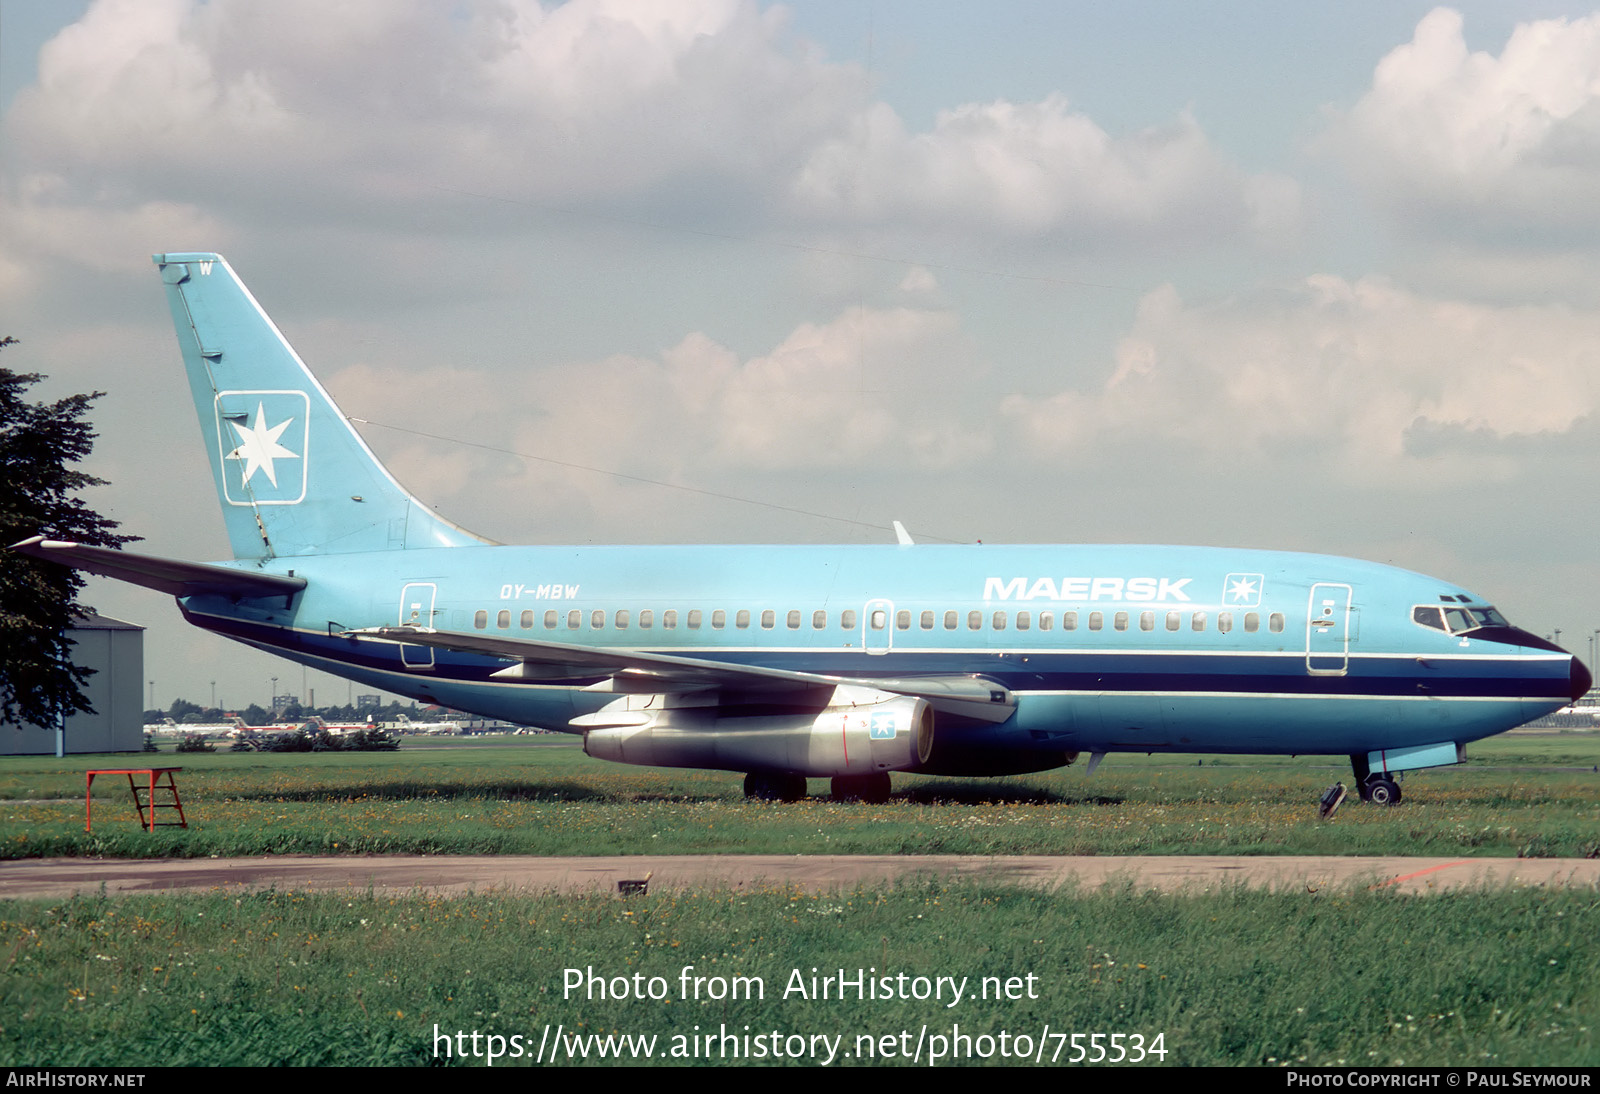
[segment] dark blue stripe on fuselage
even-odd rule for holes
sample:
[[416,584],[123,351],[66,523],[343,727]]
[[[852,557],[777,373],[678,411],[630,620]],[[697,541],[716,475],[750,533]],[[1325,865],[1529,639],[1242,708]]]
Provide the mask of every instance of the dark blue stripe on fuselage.
[[[723,662],[828,675],[878,678],[923,675],[984,675],[1015,691],[1220,693],[1233,694],[1273,693],[1344,696],[1526,698],[1566,702],[1571,683],[1568,659],[1516,657],[1482,658],[1352,657],[1344,675],[1309,675],[1303,655],[1220,654],[1096,651],[993,653],[978,651],[896,651],[872,656],[858,650],[775,651],[674,648],[673,653]],[[376,671],[403,672],[416,678],[472,683],[484,681],[507,661],[442,650],[435,651],[434,666],[423,673],[404,669],[397,646],[301,632],[195,613],[190,620],[208,629],[249,642],[325,658]],[[594,676],[563,681],[579,687],[603,677]]]

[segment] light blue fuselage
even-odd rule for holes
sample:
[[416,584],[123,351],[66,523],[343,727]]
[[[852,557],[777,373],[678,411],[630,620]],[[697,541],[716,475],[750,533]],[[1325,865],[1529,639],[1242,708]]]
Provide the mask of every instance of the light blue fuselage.
[[[1192,546],[914,546],[900,547],[474,547],[279,560],[275,568],[311,579],[293,608],[240,608],[218,598],[190,598],[183,606],[190,621],[370,685],[479,714],[557,730],[615,697],[582,690],[592,679],[546,684],[490,679],[508,661],[445,650],[390,646],[334,636],[340,631],[417,622],[434,628],[644,650],[845,677],[982,676],[1012,690],[1016,714],[1003,723],[962,728],[961,743],[1019,752],[1139,751],[1341,754],[1481,739],[1570,702],[1574,660],[1562,650],[1449,633],[1413,621],[1413,607],[1485,603],[1448,582],[1390,567],[1328,556]],[[1334,626],[1312,626],[1331,598]]]

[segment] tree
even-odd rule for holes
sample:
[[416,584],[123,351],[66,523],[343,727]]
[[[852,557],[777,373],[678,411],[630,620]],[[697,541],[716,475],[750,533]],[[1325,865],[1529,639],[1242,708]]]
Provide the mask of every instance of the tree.
[[[75,603],[85,581],[77,571],[3,549],[34,535],[114,548],[134,538],[116,533],[117,523],[100,515],[74,495],[103,481],[74,468],[91,453],[96,434],[85,416],[100,392],[70,396],[53,403],[32,403],[25,395],[43,377],[0,368],[0,721],[53,726],[70,713],[93,711],[81,688],[92,671],[72,664],[67,629],[76,617],[90,612]],[[16,344],[15,338],[0,338],[0,348]]]

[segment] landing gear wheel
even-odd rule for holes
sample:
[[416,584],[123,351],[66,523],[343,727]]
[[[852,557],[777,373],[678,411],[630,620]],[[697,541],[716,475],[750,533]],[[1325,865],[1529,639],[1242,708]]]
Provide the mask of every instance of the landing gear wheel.
[[744,784],[744,794],[747,799],[790,802],[804,799],[807,790],[805,776],[770,772],[752,772],[747,774]]
[[830,783],[833,800],[843,802],[858,801],[870,804],[882,804],[888,801],[891,791],[891,779],[887,772],[855,776],[835,776]]
[[1400,803],[1402,796],[1401,790],[1397,783],[1390,779],[1381,777],[1372,780],[1367,786],[1364,797],[1373,804],[1383,806],[1394,806]]

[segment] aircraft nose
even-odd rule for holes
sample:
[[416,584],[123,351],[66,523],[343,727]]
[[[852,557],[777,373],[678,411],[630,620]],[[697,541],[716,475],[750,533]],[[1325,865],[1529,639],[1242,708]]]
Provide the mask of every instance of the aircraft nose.
[[1593,681],[1592,673],[1575,655],[1571,660],[1569,695],[1575,703],[1584,697],[1591,688]]

